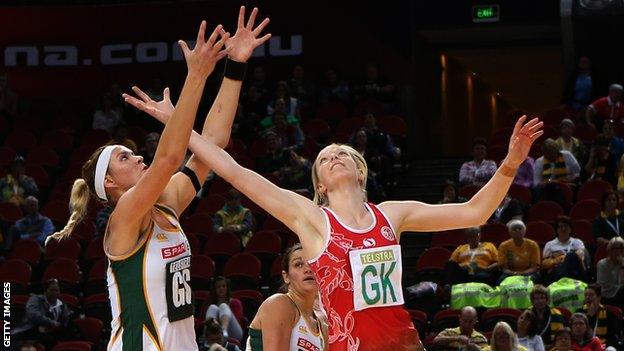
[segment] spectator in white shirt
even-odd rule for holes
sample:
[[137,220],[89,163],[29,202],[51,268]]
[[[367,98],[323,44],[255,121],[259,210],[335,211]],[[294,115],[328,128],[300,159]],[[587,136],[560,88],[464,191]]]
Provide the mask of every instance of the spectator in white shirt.
[[584,280],[585,274],[585,264],[584,266],[586,252],[585,247],[582,241],[571,236],[571,219],[567,216],[558,216],[555,223],[557,237],[546,244],[543,250],[543,254],[542,267],[548,272],[547,279],[548,282],[556,281],[563,277],[567,277],[582,280]]
[[472,184],[482,186],[491,178],[492,178],[497,169],[495,161],[486,159],[487,153],[487,144],[484,138],[476,138],[473,142],[473,160],[464,163],[461,167],[459,177],[460,185],[470,185]]
[[92,127],[95,130],[99,129],[106,130],[111,136],[116,126],[121,122],[122,118],[120,111],[113,108],[113,101],[110,95],[106,95],[103,99],[103,104],[102,109],[98,110],[94,113]]

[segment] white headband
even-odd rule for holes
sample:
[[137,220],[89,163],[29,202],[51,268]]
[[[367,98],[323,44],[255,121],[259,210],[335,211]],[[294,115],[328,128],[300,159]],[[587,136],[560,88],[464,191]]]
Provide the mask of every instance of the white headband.
[[97,161],[94,181],[94,185],[97,195],[101,200],[108,201],[105,190],[104,182],[111,156],[114,149],[120,145],[109,145],[104,148],[100,154]]

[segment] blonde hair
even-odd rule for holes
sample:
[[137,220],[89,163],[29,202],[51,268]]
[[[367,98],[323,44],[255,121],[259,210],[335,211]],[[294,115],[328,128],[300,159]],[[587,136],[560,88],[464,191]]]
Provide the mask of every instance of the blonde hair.
[[89,202],[91,194],[95,194],[94,182],[95,174],[95,170],[98,158],[105,146],[102,146],[95,151],[82,167],[82,177],[75,180],[72,187],[69,205],[71,214],[65,227],[61,230],[53,234],[46,239],[46,244],[50,239],[60,240],[64,238],[69,237],[75,228],[86,216]]
[[607,245],[607,251],[610,251],[614,245],[619,245],[624,247],[624,239],[621,237],[617,236],[610,239]]
[[511,350],[518,350],[518,338],[515,332],[514,332],[509,324],[503,321],[499,321],[495,326],[492,332],[492,335],[490,343],[490,350],[495,351],[497,350],[496,345],[496,335],[499,330],[503,330],[508,336],[511,347]]
[[[360,185],[363,192],[364,202],[367,198],[366,193],[366,188],[368,169],[365,159],[361,154],[349,145],[336,143],[332,143],[319,152],[319,156],[322,151],[331,147],[340,147],[347,151],[348,153],[356,163],[356,167],[363,173],[363,180]],[[325,206],[329,205],[329,201],[325,194],[322,194],[318,192],[319,177],[317,171],[317,165],[319,160],[318,155],[312,166],[312,180],[314,191],[314,197],[313,201],[320,206]]]

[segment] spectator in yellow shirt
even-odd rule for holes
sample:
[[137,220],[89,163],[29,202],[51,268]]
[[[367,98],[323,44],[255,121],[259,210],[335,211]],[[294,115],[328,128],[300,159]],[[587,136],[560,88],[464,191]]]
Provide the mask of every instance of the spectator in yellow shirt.
[[501,243],[498,249],[499,257],[498,261],[502,272],[499,282],[510,276],[519,275],[530,276],[534,283],[539,277],[539,272],[541,259],[539,246],[535,241],[525,238],[526,227],[522,220],[515,219],[508,222],[507,225],[511,238]]
[[480,230],[477,226],[465,229],[466,243],[455,249],[446,268],[446,274],[447,284],[455,284],[467,282],[481,282],[492,285],[495,282],[498,275],[498,252],[496,248],[492,243],[486,242],[480,242]]

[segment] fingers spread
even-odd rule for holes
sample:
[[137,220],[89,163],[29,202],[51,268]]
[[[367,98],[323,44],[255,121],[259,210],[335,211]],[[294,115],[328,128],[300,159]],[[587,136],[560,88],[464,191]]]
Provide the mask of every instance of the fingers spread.
[[248,30],[252,30],[258,11],[258,10],[255,6],[252,11],[246,27]]
[[271,34],[269,33],[262,37],[258,39],[257,38],[258,44],[259,45],[260,45],[264,43],[270,39],[271,38]]
[[151,98],[137,86],[133,86],[132,89],[143,101],[147,102],[151,100]]
[[245,7],[246,6],[241,6],[239,12],[237,27],[240,28],[244,27],[245,8]]
[[169,87],[166,87],[164,90],[164,94],[163,94],[165,102],[166,101],[170,101],[170,91]]
[[181,40],[179,40],[178,43],[180,46],[182,50],[184,56],[188,61],[188,56],[190,52],[190,50],[186,42]]
[[203,20],[200,25],[200,26],[197,37],[197,42],[196,46],[199,45],[203,44],[205,42],[204,38],[207,24],[205,20]]
[[267,26],[270,21],[270,19],[269,18],[265,18],[253,31],[254,36],[258,36],[262,31]]
[[223,31],[223,27],[220,23],[214,30],[208,40],[207,44],[211,47],[213,46],[216,40],[219,35],[223,36],[224,30]]
[[221,49],[225,43],[229,38],[230,34],[229,33],[226,33],[222,34],[220,39],[213,47],[213,49],[217,50],[221,50]]

